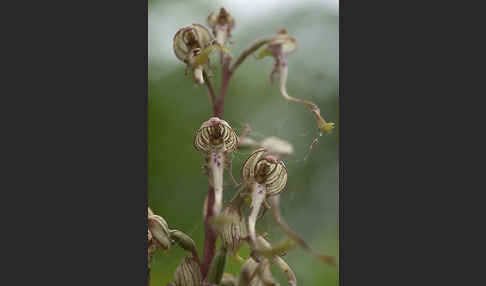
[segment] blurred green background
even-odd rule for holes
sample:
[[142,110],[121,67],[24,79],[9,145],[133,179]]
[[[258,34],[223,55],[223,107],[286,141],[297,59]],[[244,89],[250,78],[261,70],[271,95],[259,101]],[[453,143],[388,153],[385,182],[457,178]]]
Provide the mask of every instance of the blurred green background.
[[[203,175],[201,167],[204,159],[192,146],[194,133],[213,113],[205,87],[193,84],[189,76],[184,76],[184,64],[178,61],[172,51],[172,38],[179,28],[195,23],[206,24],[206,15],[224,6],[234,17],[237,23],[232,35],[231,53],[235,57],[257,38],[272,36],[280,28],[285,27],[289,33],[297,39],[298,45],[297,51],[288,56],[289,66],[288,93],[293,96],[314,101],[321,108],[321,112],[328,121],[336,122],[337,127],[332,134],[319,137],[319,143],[310,151],[309,146],[318,135],[312,115],[304,106],[286,101],[280,96],[277,85],[269,85],[269,75],[273,66],[273,59],[267,58],[260,60],[250,56],[235,73],[229,86],[224,118],[239,134],[247,122],[253,128],[250,137],[260,140],[273,135],[292,142],[296,153],[285,160],[289,173],[288,187],[281,196],[282,214],[292,228],[302,235],[314,249],[338,258],[338,74],[339,22],[337,0],[271,1],[149,1],[148,36],[149,40],[148,125],[148,201],[155,213],[164,217],[172,229],[180,229],[195,240],[201,255],[204,236],[204,229],[202,221],[202,204],[207,191],[207,178]],[[309,254],[298,248],[289,252],[284,258],[295,272],[299,285],[338,285],[338,267],[320,264]],[[174,246],[169,252],[156,254],[152,268],[152,285],[160,286],[173,281],[173,272],[186,253]],[[257,226],[258,233],[269,232],[270,242],[278,242],[285,238],[268,212],[265,217]],[[236,152],[233,161],[233,174],[239,180],[240,169],[250,150]],[[272,267],[272,272],[281,285],[288,285],[284,275],[277,269]],[[227,271],[237,276],[238,264],[230,258]],[[231,186],[225,188],[225,201],[234,195],[235,188]],[[219,71],[213,71],[214,83],[219,88]],[[247,256],[248,250],[243,248],[242,255]]]

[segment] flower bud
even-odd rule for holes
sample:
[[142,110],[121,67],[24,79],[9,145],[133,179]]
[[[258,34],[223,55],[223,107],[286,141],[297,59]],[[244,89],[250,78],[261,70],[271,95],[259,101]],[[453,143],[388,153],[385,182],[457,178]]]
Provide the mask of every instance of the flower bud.
[[151,233],[154,239],[166,250],[170,248],[169,230],[167,224],[163,218],[157,215],[153,215],[153,216],[148,217],[148,226]]
[[201,286],[202,282],[202,277],[199,264],[194,260],[190,258],[184,258],[181,262],[174,274],[175,282],[177,286]]
[[241,244],[243,238],[247,237],[246,223],[239,207],[238,207],[231,204],[225,208],[222,213],[222,216],[227,218],[227,222],[223,226],[221,233],[222,243],[224,248],[233,253],[238,250]]
[[194,142],[194,146],[196,150],[202,153],[208,154],[211,150],[218,149],[222,149],[222,152],[231,152],[235,150],[238,144],[238,140],[236,134],[227,122],[223,120],[216,117],[211,117],[208,121],[204,122],[196,133]]
[[221,8],[218,14],[211,12],[207,19],[208,25],[213,29],[213,33],[216,37],[217,41],[220,45],[223,45],[225,40],[231,36],[231,30],[234,28],[235,24],[234,18],[223,8]]
[[170,238],[174,240],[179,246],[187,251],[188,251],[195,255],[197,254],[197,250],[195,242],[193,241],[191,237],[190,237],[184,233],[178,230],[171,230],[170,233]]

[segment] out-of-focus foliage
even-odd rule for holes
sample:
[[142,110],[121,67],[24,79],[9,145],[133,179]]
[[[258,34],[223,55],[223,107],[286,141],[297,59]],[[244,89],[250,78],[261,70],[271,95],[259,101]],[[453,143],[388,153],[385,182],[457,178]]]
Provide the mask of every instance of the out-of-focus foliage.
[[[273,135],[293,143],[294,154],[284,159],[289,175],[287,190],[281,194],[282,214],[290,226],[305,238],[315,250],[338,257],[338,141],[339,135],[338,102],[338,16],[319,6],[294,6],[286,10],[284,5],[277,10],[251,20],[239,18],[239,12],[231,10],[231,5],[215,1],[149,1],[149,72],[148,95],[148,201],[155,213],[164,217],[171,229],[179,229],[193,238],[201,255],[204,238],[202,208],[207,189],[207,179],[201,168],[204,158],[193,146],[194,134],[201,124],[213,115],[206,88],[195,85],[189,76],[184,76],[185,65],[178,61],[172,51],[172,37],[179,28],[195,23],[206,24],[207,15],[224,5],[235,18],[236,26],[232,34],[231,52],[235,57],[255,39],[274,35],[278,29],[284,27],[297,41],[298,48],[289,58],[289,76],[287,87],[290,95],[315,102],[327,120],[335,122],[337,127],[332,134],[318,137],[318,144],[310,151],[309,146],[318,135],[313,117],[304,106],[286,101],[279,94],[278,85],[270,85],[269,76],[273,66],[272,58],[257,60],[251,55],[234,74],[229,87],[224,117],[239,134],[247,122],[254,130],[248,135],[260,141]],[[318,263],[314,257],[297,248],[288,253],[285,258],[296,274],[298,285],[338,285],[338,268]],[[178,247],[172,247],[168,252],[155,254],[152,266],[152,285],[160,286],[173,281],[173,273],[186,253]],[[285,239],[269,212],[257,226],[258,233],[268,232],[270,241],[275,244]],[[233,174],[239,181],[241,165],[252,151],[236,151],[233,155]],[[287,285],[286,278],[276,267],[272,266],[272,272],[281,285]],[[229,257],[227,271],[236,276],[239,265]],[[225,189],[225,202],[233,196],[235,189],[227,178],[228,185]],[[219,87],[220,75],[219,70],[213,70],[214,86]],[[243,257],[248,257],[248,248],[244,247],[240,252]],[[218,64],[218,57],[212,59],[212,65]]]

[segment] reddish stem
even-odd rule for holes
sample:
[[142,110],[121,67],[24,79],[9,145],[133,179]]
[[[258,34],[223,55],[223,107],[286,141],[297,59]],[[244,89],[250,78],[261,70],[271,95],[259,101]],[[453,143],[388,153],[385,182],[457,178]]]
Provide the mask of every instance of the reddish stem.
[[201,271],[204,280],[208,272],[213,258],[215,254],[217,236],[217,232],[213,229],[211,224],[211,220],[213,216],[213,207],[215,200],[214,189],[210,185],[207,200],[206,215],[204,219],[205,229],[205,239],[204,246],[203,259],[201,265]]
[[[211,220],[214,214],[213,211],[215,200],[214,188],[210,185],[207,198],[206,215],[204,219],[205,229],[205,238],[203,254],[203,259],[201,265],[202,278],[205,279],[207,275],[216,250],[216,242],[218,234],[212,227]],[[222,51],[221,54],[222,80],[219,99],[215,100],[213,96],[213,108],[214,116],[222,119],[224,111],[225,98],[226,98],[229,81],[232,73],[229,67],[232,57]],[[208,85],[211,94],[212,88]]]
[[203,75],[205,82],[206,85],[208,89],[208,93],[211,99],[212,104],[214,105],[216,100],[214,89],[213,89],[211,81],[205,70],[203,70]]
[[232,73],[230,70],[229,66],[232,59],[232,57],[222,52],[221,55],[222,76],[222,80],[220,92],[220,97],[214,103],[214,116],[219,117],[217,118],[222,118],[224,112],[224,108],[225,100],[227,94],[227,90]]

